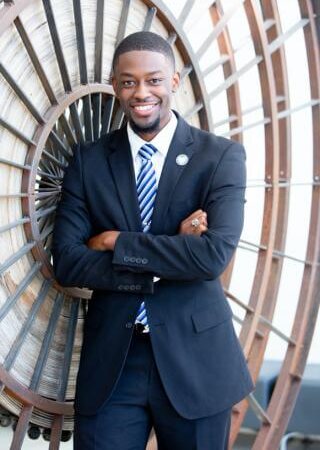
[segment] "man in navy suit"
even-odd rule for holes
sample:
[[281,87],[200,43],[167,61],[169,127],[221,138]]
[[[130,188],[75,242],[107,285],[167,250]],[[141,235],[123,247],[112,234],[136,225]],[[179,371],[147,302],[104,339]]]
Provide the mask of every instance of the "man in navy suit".
[[93,290],[84,327],[84,339],[77,382],[75,406],[76,416],[74,443],[76,450],[144,450],[152,426],[155,430],[159,450],[227,450],[232,405],[244,398],[254,388],[243,353],[233,327],[231,309],[226,300],[219,280],[237,245],[243,224],[245,177],[245,154],[242,145],[190,126],[171,108],[172,96],[180,84],[171,47],[163,38],[151,32],[139,32],[128,36],[117,47],[113,61],[113,88],[127,119],[127,124],[121,129],[103,136],[96,142],[78,146],[65,176],[62,198],[57,212],[53,245],[54,267],[57,279],[64,286],[88,287]]

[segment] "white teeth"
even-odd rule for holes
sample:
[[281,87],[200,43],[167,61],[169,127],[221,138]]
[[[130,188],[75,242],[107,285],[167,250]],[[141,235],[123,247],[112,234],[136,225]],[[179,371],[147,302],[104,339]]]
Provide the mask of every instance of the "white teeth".
[[139,111],[143,111],[150,110],[152,109],[154,105],[147,105],[143,106],[135,106],[134,108]]

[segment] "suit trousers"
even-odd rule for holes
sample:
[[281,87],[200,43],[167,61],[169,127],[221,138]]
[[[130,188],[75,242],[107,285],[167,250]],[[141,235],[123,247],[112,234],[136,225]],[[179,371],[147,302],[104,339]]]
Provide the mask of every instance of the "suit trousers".
[[157,369],[153,354],[150,337],[138,336],[134,334],[122,373],[111,396],[95,416],[87,416],[76,414],[75,420],[74,443],[74,450],[145,450],[150,432],[154,426],[158,444],[158,450],[227,450],[230,427],[231,412],[230,408],[212,416],[191,420],[181,417],[172,406],[166,394]]

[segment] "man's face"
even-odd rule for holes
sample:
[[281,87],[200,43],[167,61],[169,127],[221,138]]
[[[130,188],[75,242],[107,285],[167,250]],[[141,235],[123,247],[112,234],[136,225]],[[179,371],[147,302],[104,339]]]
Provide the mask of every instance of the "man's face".
[[174,72],[171,62],[161,53],[150,51],[130,51],[120,55],[115,68],[112,82],[115,93],[134,131],[147,141],[152,139],[168,122],[170,118],[170,112],[172,93],[177,89],[179,82],[179,75]]

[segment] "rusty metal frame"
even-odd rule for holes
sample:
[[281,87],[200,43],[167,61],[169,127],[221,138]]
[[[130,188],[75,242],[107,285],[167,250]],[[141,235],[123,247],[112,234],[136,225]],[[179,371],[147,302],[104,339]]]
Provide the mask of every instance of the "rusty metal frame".
[[[270,128],[266,126],[266,141],[271,147],[266,146],[266,153],[272,149],[278,151],[279,159],[274,170],[278,171],[275,178],[270,177],[272,170],[271,162],[266,155],[266,183],[273,185],[285,180],[290,180],[290,118],[283,120],[278,120],[274,111],[273,119],[276,123],[277,131],[278,146],[275,146]],[[272,54],[270,63],[260,67],[260,77],[271,80],[273,93],[267,93],[267,97],[272,96],[275,109],[280,110],[289,109],[288,82],[287,84],[284,50],[281,46],[278,52]],[[267,238],[267,246],[273,254],[274,249],[284,251],[288,215],[289,189],[280,189],[276,194],[278,198],[267,198],[273,196],[274,189],[267,190],[264,218],[265,223],[269,223],[270,217],[268,211],[272,206],[276,216],[276,227],[272,233],[272,239]],[[283,259],[271,256],[271,265],[270,269],[263,268],[261,275],[270,271],[267,277],[267,287],[262,301],[261,314],[270,324],[272,319],[276,303],[281,274]],[[255,338],[248,352],[248,363],[252,374],[256,379],[261,367],[271,327],[258,321],[256,328],[251,324],[250,329],[255,331]],[[276,1],[262,1],[261,5],[264,15],[261,19],[265,21],[270,20],[275,23],[264,33],[266,41],[260,47],[265,49],[268,43],[278,38],[281,33],[279,16]],[[235,410],[231,439],[233,443],[238,432],[248,406],[247,402],[243,402]],[[259,411],[262,424],[269,424],[272,419],[268,413]],[[253,288],[249,306],[257,311],[255,301],[255,289]],[[260,250],[259,258],[264,259],[265,250]],[[276,101],[278,96],[283,97],[281,102]],[[258,275],[254,282],[260,284]],[[266,241],[262,236],[261,244]],[[258,261],[257,270],[261,270]],[[260,23],[260,33],[263,27]],[[265,224],[262,230],[266,230]],[[263,89],[263,81],[261,83]]]
[[[297,344],[288,346],[286,354],[267,412],[271,419],[271,423],[264,423],[253,446],[254,450],[265,450],[277,447],[289,421],[298,393],[312,338],[320,302],[320,272],[319,268],[320,254],[320,190],[319,185],[313,185],[311,213],[306,260],[311,262],[311,265],[305,265],[299,300],[296,312],[291,336]],[[309,18],[309,24],[304,29],[304,33],[309,67],[310,79],[311,98],[320,98],[320,71],[319,44],[314,20],[312,3],[308,0],[299,0],[301,16]],[[317,105],[312,108],[313,124],[314,169],[314,180],[318,180],[320,169],[320,109]]]
[[45,278],[53,278],[53,273],[51,265],[41,243],[39,231],[36,219],[35,200],[35,187],[37,172],[42,153],[51,131],[53,127],[67,108],[78,100],[91,94],[98,93],[113,95],[113,90],[111,86],[97,83],[93,84],[88,83],[69,93],[66,93],[64,97],[59,99],[57,105],[51,107],[46,116],[46,123],[38,127],[36,134],[33,138],[34,144],[29,147],[26,163],[32,167],[31,171],[24,171],[22,182],[22,192],[27,194],[22,203],[24,216],[30,218],[30,222],[28,222],[24,225],[27,238],[37,243],[33,248],[32,252],[35,259],[42,262],[41,270]]
[[[241,104],[239,86],[238,81],[230,86],[226,93],[229,113],[229,118],[233,118],[230,124],[230,129],[238,129],[242,127],[242,123]],[[217,38],[218,47],[221,55],[227,55],[228,59],[223,64],[224,77],[227,78],[236,72],[236,65],[229,32],[227,27],[225,27]],[[220,2],[215,2],[209,9],[212,22],[214,27],[217,26],[223,15],[223,10]],[[221,281],[225,289],[228,289],[231,280],[234,262],[234,257],[221,277]],[[242,142],[242,133],[240,132],[232,137],[239,142]]]

